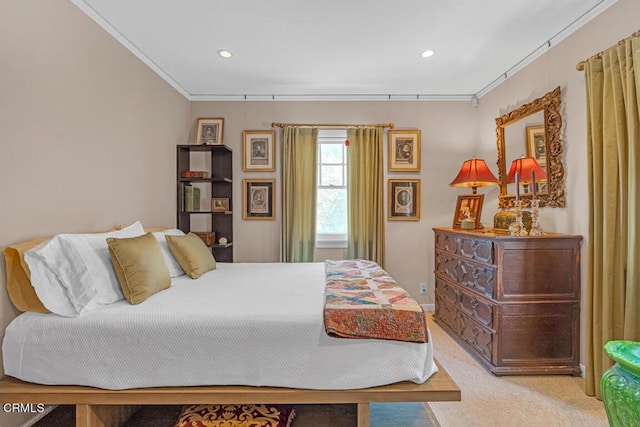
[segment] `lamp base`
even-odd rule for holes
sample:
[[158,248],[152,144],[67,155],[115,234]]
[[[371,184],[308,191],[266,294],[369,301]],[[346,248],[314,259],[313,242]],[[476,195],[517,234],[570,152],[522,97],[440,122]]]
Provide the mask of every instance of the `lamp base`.
[[[516,214],[514,210],[501,210],[496,213],[494,217],[494,229],[508,233],[510,225],[516,222]],[[521,210],[522,219],[525,229],[530,229],[532,224],[531,212],[527,210]]]

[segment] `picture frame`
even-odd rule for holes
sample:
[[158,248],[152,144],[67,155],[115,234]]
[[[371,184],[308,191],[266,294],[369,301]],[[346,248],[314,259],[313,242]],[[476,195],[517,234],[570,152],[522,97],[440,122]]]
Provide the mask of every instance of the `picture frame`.
[[243,220],[275,220],[275,180],[271,179],[243,179]]
[[484,194],[469,194],[465,195],[459,195],[457,201],[456,207],[453,220],[453,228],[457,228],[460,229],[462,220],[468,217],[474,220],[475,229],[481,228],[480,218],[481,218],[482,207],[484,198]]
[[416,221],[420,220],[420,179],[388,179],[388,220]]
[[195,145],[223,145],[224,129],[224,118],[197,118],[197,125],[195,135]]
[[271,130],[245,130],[243,133],[243,171],[252,172],[271,172],[275,171],[275,131]]
[[211,211],[214,212],[226,212],[230,210],[229,207],[229,198],[212,198],[212,204]]
[[388,133],[388,171],[393,172],[419,172],[421,165],[421,130],[390,130]]
[[547,152],[545,128],[544,125],[534,125],[526,127],[526,146],[527,156],[535,158],[542,169],[546,172],[547,159]]

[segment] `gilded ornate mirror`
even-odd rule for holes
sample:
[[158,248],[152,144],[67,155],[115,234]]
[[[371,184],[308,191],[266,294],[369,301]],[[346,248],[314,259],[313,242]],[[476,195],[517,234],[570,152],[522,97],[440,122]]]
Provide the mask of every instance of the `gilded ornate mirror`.
[[[564,168],[562,161],[563,148],[560,134],[562,123],[560,112],[561,99],[559,86],[555,90],[496,119],[496,126],[498,157],[497,164],[500,183],[499,208],[513,207],[515,199],[515,184],[507,183],[507,173],[514,159],[522,156],[535,158],[547,175],[546,180],[537,181],[536,188],[540,206],[555,207],[565,207],[565,191]],[[529,206],[532,194],[530,190],[525,187],[524,192],[520,191],[520,198],[524,206]]]

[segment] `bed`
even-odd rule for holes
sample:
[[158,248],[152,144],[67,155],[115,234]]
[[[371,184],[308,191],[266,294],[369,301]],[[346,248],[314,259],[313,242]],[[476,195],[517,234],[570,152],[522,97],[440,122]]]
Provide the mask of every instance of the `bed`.
[[99,307],[75,317],[29,312],[19,315],[7,328],[3,344],[4,370],[11,378],[0,379],[0,399],[4,402],[23,402],[76,405],[77,425],[119,425],[139,405],[149,404],[246,403],[353,403],[358,405],[359,426],[368,426],[368,402],[460,400],[460,390],[433,358],[433,345],[430,339],[423,343],[390,340],[337,338],[327,335],[323,322],[325,263],[284,264],[280,263],[218,263],[217,268],[194,280],[184,275],[171,279],[171,286],[135,305],[123,300]]

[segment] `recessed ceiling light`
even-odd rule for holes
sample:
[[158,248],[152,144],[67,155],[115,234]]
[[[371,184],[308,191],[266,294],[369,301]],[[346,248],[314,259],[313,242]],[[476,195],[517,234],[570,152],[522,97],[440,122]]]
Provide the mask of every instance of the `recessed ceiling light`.
[[230,51],[222,49],[217,52],[220,57],[227,59],[231,58],[233,55]]
[[426,58],[433,56],[435,52],[434,51],[429,49],[424,51],[421,54],[420,53],[421,57]]

